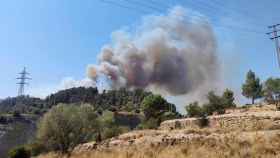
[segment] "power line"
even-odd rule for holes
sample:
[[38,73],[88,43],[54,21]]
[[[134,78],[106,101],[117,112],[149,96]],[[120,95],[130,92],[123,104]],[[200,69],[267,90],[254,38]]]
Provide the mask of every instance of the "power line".
[[[240,26],[236,26],[225,24],[219,24],[216,20],[215,18],[210,18],[212,19],[208,19],[213,22],[216,26],[228,29],[237,30],[237,29],[241,31],[246,32],[258,34],[262,34],[262,36],[264,32],[263,32],[253,29]],[[215,17],[217,13],[217,9],[222,8],[220,7],[219,6],[216,10],[216,8],[208,4],[201,2],[203,3],[199,3],[204,5],[200,5],[192,1],[188,1],[187,3],[190,3],[191,5],[196,7],[197,8],[201,9],[202,12],[203,10],[207,12],[212,14],[213,15],[214,13]],[[234,18],[230,17],[228,18],[231,19],[234,21]],[[255,24],[256,26],[261,25],[259,24]],[[187,2],[186,1],[182,1],[185,3]],[[176,1],[180,1],[182,0],[178,0]],[[227,12],[223,12],[224,14]],[[212,15],[211,17],[213,17]]]
[[279,69],[280,67],[280,50],[279,41],[280,35],[279,37],[278,32],[280,32],[280,30],[278,28],[280,25],[280,24],[277,24],[270,26],[267,28],[272,29],[272,31],[267,33],[268,35],[272,35],[270,39],[275,41],[276,51],[278,63]]
[[154,10],[158,12],[162,12],[165,11],[161,9],[163,8],[159,8],[155,6],[144,2],[144,1],[130,0],[123,0],[129,3],[132,3],[132,5],[134,1],[134,4],[140,5],[141,7],[141,5],[149,9]]
[[27,76],[31,74],[27,72],[25,66],[23,70],[23,71],[19,73],[20,75],[21,76],[15,79],[19,80],[19,82],[17,83],[19,86],[18,92],[18,96],[22,96],[24,95],[25,85],[29,84],[25,81],[30,80],[32,79]]
[[[246,11],[238,9],[235,9],[231,7],[227,7],[224,11],[224,13],[230,13],[238,15],[241,17],[248,17],[247,21],[248,20],[252,20],[250,21],[256,24],[265,26],[263,24],[258,22],[259,21],[256,21],[249,17],[252,17],[257,19],[261,18],[259,17],[254,15],[250,15],[250,13]],[[211,2],[210,0],[208,4],[214,7],[215,9],[215,7],[218,8],[224,8],[224,3],[223,3],[220,1],[216,1],[212,0]]]
[[117,6],[118,7],[127,9],[132,10],[138,12],[144,13],[148,13],[149,11],[141,9],[142,8],[137,8],[127,5],[113,1],[109,0],[100,0],[100,2],[111,5]]
[[[157,12],[164,11],[160,9],[155,9],[155,7],[150,7],[153,5],[149,4],[149,7],[146,3],[145,5],[145,1],[140,2],[136,0],[123,0],[123,1],[124,3],[120,3],[120,0],[119,3],[114,1],[113,3],[113,1],[101,0],[101,2],[110,3],[110,4],[125,8],[127,9],[134,10],[137,8],[139,9],[139,6],[141,6],[141,8],[146,8],[144,9],[152,10]],[[223,28],[234,30],[238,30],[244,32],[258,34],[263,34],[263,32],[259,31],[244,27],[240,26],[225,25],[224,23],[223,25],[216,23],[214,18],[214,20],[209,19],[217,26]],[[129,4],[135,4],[133,5],[138,7],[133,7],[126,5]],[[129,2],[127,3],[124,2],[124,1]],[[193,3],[191,4],[195,4],[195,5],[197,4]],[[156,3],[155,1],[154,3]],[[158,1],[157,3],[159,3]],[[209,9],[208,11],[210,11]]]
[[[249,17],[250,16],[255,18],[258,19],[263,18],[258,16],[257,16],[254,14],[252,14],[246,10],[240,8],[234,7],[231,5],[231,7],[227,7],[227,9],[232,10],[232,11],[240,14],[240,15]],[[216,0],[213,0],[209,1],[217,4],[221,4],[219,5],[224,6],[224,2],[223,4],[222,1]],[[271,19],[279,19],[279,17],[271,17]],[[265,3],[268,4],[270,3]]]
[[[220,8],[225,8],[221,5],[218,5],[222,3],[220,3],[218,4],[213,1],[209,1],[209,3],[202,0],[198,0],[200,1],[199,4],[196,3],[192,1],[187,1],[192,4],[190,5],[197,6],[200,8],[202,8],[202,10],[206,10],[208,12],[213,15],[217,15],[217,14],[219,10],[221,14],[226,14],[224,15],[228,14],[227,16],[228,18],[234,20],[232,21],[237,21],[235,20],[237,19],[232,16],[229,15],[234,15],[234,14],[238,15],[238,14],[242,17],[249,17],[247,16],[249,15],[244,13],[243,15],[239,13],[241,12],[234,12],[232,9],[230,13],[230,8],[226,8],[229,10],[224,10]],[[263,24],[256,21],[250,18],[247,18],[247,20],[251,20],[252,21],[248,23],[251,23],[257,26],[263,25],[264,26]],[[233,14],[230,14],[231,12]],[[186,2],[185,0],[184,2]],[[256,30],[255,32],[257,32]]]

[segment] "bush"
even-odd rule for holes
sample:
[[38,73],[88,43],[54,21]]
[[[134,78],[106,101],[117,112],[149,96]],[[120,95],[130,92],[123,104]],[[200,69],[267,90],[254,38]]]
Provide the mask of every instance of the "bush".
[[156,129],[157,128],[159,124],[159,120],[154,118],[150,118],[150,119],[144,121],[140,124],[138,125],[137,129]]
[[30,158],[31,156],[31,155],[30,151],[25,148],[26,147],[19,147],[15,148],[9,151],[9,158]]
[[207,96],[208,102],[202,106],[199,106],[198,102],[196,102],[192,103],[185,107],[189,117],[203,117],[208,115],[212,115],[213,113],[224,114],[226,109],[231,108],[235,108],[236,106],[234,102],[234,94],[231,90],[227,89],[226,89],[223,94],[224,95],[220,96],[216,95],[213,91],[210,91]]
[[116,136],[120,136],[119,135],[127,132],[131,130],[127,127],[125,126],[119,126],[115,125],[110,128],[105,128],[103,132],[102,131],[103,136],[103,139],[106,139],[111,138]]
[[31,156],[37,156],[42,153],[45,152],[46,149],[45,148],[43,144],[37,142],[33,142],[33,143],[26,145],[26,150],[27,148],[30,152]]
[[223,100],[225,105],[225,108],[235,108],[236,106],[235,102],[234,104],[234,100],[235,100],[233,91],[232,91],[228,89],[226,89],[223,94],[222,97]]
[[156,118],[157,117],[160,115],[161,110],[165,110],[169,107],[165,107],[166,103],[167,104],[166,100],[159,95],[148,95],[150,96],[145,97],[141,104],[141,107],[143,111],[146,118],[148,119],[152,117]]
[[209,92],[207,97],[208,99],[208,103],[204,105],[205,111],[207,115],[211,115],[215,112],[219,114],[224,114],[225,112],[226,107],[224,101],[222,97],[218,96],[212,91],[210,92]]
[[130,129],[128,127],[124,126],[118,126],[117,122],[116,122],[114,113],[109,111],[105,111],[101,117],[99,118],[100,126],[100,132],[102,140],[114,137],[126,132],[128,132]]
[[97,120],[97,115],[94,109],[88,105],[76,106],[78,105],[64,105],[62,104],[52,108],[52,109],[44,115],[40,122],[38,127],[37,138],[40,143],[44,144],[45,148],[48,150],[60,151],[64,153],[72,149],[77,145],[88,141],[92,139],[93,135],[99,130],[99,124]]
[[181,116],[176,112],[176,108],[175,105],[168,103],[162,96],[158,95],[150,95],[146,97],[145,97],[141,104],[141,108],[145,116],[144,120],[142,122],[140,126],[139,124],[139,128],[144,129],[153,129],[158,127],[162,121],[169,119],[179,118],[177,117]]
[[278,102],[279,102],[280,96],[280,79],[278,78],[270,78],[265,81],[264,86],[263,92],[265,99],[266,102],[270,104],[274,104]]
[[195,103],[190,103],[189,105],[185,107],[187,114],[189,117],[200,117],[204,116],[205,113],[203,108],[198,105],[198,102],[193,102]]

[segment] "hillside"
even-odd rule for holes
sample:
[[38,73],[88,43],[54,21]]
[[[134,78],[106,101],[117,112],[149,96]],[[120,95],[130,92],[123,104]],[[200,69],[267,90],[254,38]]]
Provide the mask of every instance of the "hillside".
[[[208,118],[209,124],[205,127],[199,127],[199,119],[193,118],[171,120],[163,122],[158,130],[146,130],[129,132],[105,141],[100,144],[93,143],[88,143],[77,146],[72,154],[72,158],[94,157],[95,158],[110,158],[117,157],[121,158],[125,157],[148,158],[154,157],[169,158],[179,158],[187,157],[191,158],[206,157],[212,158],[223,157],[239,157],[243,158],[252,157],[279,157],[280,155],[279,149],[280,133],[280,112],[275,110],[275,105],[266,105],[262,106],[254,106],[227,111],[227,114],[221,115],[211,116]],[[54,156],[54,154],[49,154],[45,155],[41,155],[40,158],[50,158]]]
[[96,108],[103,111],[105,110],[128,111],[139,110],[140,103],[144,98],[152,93],[141,90],[136,90],[130,91],[125,89],[104,91],[101,93],[98,92],[97,88],[89,88],[79,87],[77,88],[73,88],[59,91],[56,93],[50,95],[43,99],[27,96],[14,97],[10,97],[3,99],[0,103],[0,113],[11,113],[15,111],[19,111],[21,113],[27,113],[41,115],[53,106],[62,103],[67,104],[78,103],[76,104],[82,103],[86,103],[90,104]]
[[0,157],[3,158],[7,157],[7,152],[12,148],[16,146],[23,145],[29,142],[34,138],[36,130],[36,124],[37,116],[24,115],[24,116],[19,117],[15,117],[8,115],[7,114],[4,118],[3,115],[0,120],[0,148]]
[[[101,138],[114,136],[120,133],[138,128],[139,125],[144,122],[145,116],[141,111],[140,105],[145,97],[152,95],[152,93],[139,90],[130,91],[125,89],[105,91],[99,94],[96,88],[85,88],[81,87],[79,88],[74,88],[65,90],[52,94],[44,99],[36,98],[28,96],[24,96],[4,99],[0,104],[0,143],[6,145],[0,145],[0,157],[6,157],[8,151],[16,146],[30,143],[37,131],[36,127],[38,118],[41,118],[46,112],[60,104],[67,107],[71,106],[80,107],[80,105],[88,105],[93,108],[95,113],[99,120],[107,120],[102,127],[104,131],[100,134]],[[172,114],[172,117],[181,116],[176,111],[175,105],[169,103],[164,100],[163,104],[157,108],[161,109],[159,113],[165,116],[164,120]],[[28,136],[26,136],[25,132],[28,132]],[[172,111],[168,110],[172,108]],[[28,117],[33,116],[35,117]]]

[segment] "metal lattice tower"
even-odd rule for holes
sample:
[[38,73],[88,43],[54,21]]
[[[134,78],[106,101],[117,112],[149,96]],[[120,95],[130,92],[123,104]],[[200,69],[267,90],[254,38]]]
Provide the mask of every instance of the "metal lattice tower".
[[272,31],[267,33],[268,35],[272,35],[272,37],[270,39],[275,41],[276,50],[278,63],[279,69],[280,67],[280,48],[279,43],[280,45],[279,41],[280,35],[279,37],[278,32],[280,32],[280,29],[277,28],[280,26],[280,24],[277,24],[275,25],[270,26],[267,28],[272,29]]
[[27,76],[30,75],[26,70],[26,67],[24,67],[23,71],[19,73],[20,75],[21,76],[16,79],[19,80],[19,83],[17,83],[19,86],[18,92],[18,96],[22,96],[24,95],[25,85],[29,85],[28,84],[26,81],[26,80],[30,80],[32,79]]

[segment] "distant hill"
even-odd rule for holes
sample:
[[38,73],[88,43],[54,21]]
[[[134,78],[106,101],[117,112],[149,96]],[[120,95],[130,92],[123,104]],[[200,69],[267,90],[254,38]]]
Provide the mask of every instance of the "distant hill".
[[[140,105],[143,99],[147,96],[152,94],[151,92],[147,92],[141,89],[130,91],[125,89],[104,91],[99,94],[97,88],[89,88],[79,87],[60,91],[56,93],[50,95],[44,99],[37,98],[28,96],[14,97],[10,97],[5,99],[0,102],[0,113],[12,113],[16,111],[23,113],[35,114],[40,115],[44,113],[53,106],[62,103],[68,104],[73,103],[86,103],[90,104],[100,111],[108,110],[113,111],[128,111],[126,112],[139,111],[140,109]],[[174,104],[170,104],[173,108],[171,109],[176,109]]]
[[21,113],[28,113],[39,114],[43,112],[43,110],[42,112],[45,102],[45,101],[39,98],[36,98],[28,96],[23,96],[19,97],[9,97],[5,99],[3,99],[0,103],[0,113],[12,113],[15,111],[17,111]]

